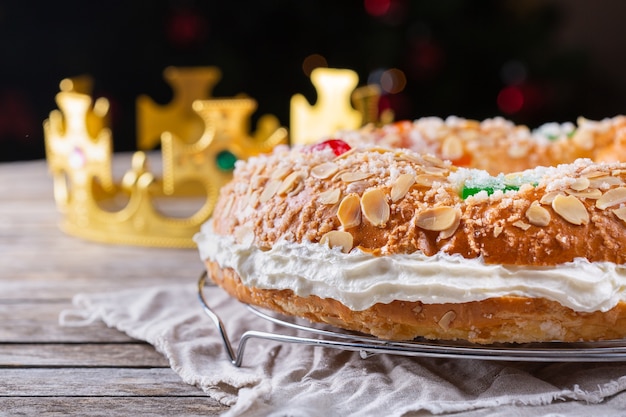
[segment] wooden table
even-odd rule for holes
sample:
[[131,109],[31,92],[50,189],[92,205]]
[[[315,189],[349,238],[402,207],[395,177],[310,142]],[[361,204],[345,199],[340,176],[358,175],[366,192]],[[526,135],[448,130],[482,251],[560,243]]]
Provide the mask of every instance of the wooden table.
[[147,248],[98,244],[63,234],[58,227],[59,216],[53,198],[52,180],[48,173],[45,160],[0,164],[0,368],[0,415],[77,415],[86,416],[119,415],[215,416],[227,410],[197,388],[186,384],[172,371],[167,362],[151,345],[133,339],[100,323],[81,328],[63,327],[58,324],[59,312],[70,307],[72,296],[77,293],[109,291],[175,282],[195,282],[203,269],[196,250]]

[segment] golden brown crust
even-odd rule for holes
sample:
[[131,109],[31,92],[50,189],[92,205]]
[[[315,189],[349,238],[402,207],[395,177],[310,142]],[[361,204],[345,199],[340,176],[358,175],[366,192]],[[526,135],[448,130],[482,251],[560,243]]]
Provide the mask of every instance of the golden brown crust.
[[[597,203],[614,190],[626,190],[626,164],[603,164],[579,163],[550,171],[536,184],[522,185],[518,192],[463,199],[461,195],[462,182],[454,177],[461,172],[442,161],[401,150],[363,149],[339,157],[317,156],[298,150],[261,157],[236,172],[234,180],[220,191],[222,196],[213,214],[214,229],[218,234],[240,236],[251,233],[257,246],[269,248],[280,238],[287,236],[294,241],[324,242],[323,238],[328,232],[337,231],[349,233],[353,246],[376,255],[422,252],[429,256],[441,251],[470,258],[483,257],[486,263],[497,264],[542,266],[560,264],[581,257],[593,262],[604,261],[626,263],[626,234],[625,222],[615,211],[622,203],[599,207]],[[289,193],[276,191],[289,176],[283,172],[299,174]],[[400,195],[394,189],[402,174],[408,176],[412,184]],[[315,169],[332,163],[336,173],[326,178],[320,178]],[[453,220],[449,228],[442,230],[442,226],[425,224],[446,216]],[[377,219],[379,207],[372,208],[377,201],[384,209],[384,222]],[[545,216],[545,225],[533,215],[531,207]],[[575,220],[568,215],[572,210],[576,217],[578,209],[583,217]],[[336,191],[336,198],[328,200],[321,197]],[[356,174],[367,176],[355,182]]]
[[206,261],[206,267],[212,280],[233,296],[246,303],[270,309],[285,314],[306,318],[314,322],[324,323],[377,336],[389,340],[411,340],[417,337],[432,339],[453,340],[458,339],[483,344],[505,342],[518,343],[552,341],[557,340],[567,342],[619,339],[626,334],[626,303],[621,303],[606,313],[597,312],[589,313],[576,312],[555,302],[540,298],[504,297],[464,303],[426,304],[415,302],[394,301],[388,304],[377,304],[363,311],[353,311],[336,300],[319,298],[315,296],[299,297],[289,290],[266,290],[248,287],[242,284],[237,274],[231,268],[222,269],[214,262]]

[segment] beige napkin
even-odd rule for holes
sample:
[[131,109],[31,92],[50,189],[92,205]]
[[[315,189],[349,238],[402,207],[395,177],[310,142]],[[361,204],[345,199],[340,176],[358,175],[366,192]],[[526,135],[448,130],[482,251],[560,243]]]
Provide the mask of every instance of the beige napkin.
[[[74,299],[75,310],[62,312],[60,322],[65,326],[87,325],[96,318],[132,337],[148,342],[169,359],[172,368],[186,383],[198,386],[210,396],[231,407],[225,416],[307,417],[312,416],[429,416],[433,415],[476,416],[626,416],[626,363],[538,363],[506,362],[460,359],[414,358],[378,354],[363,360],[358,352],[291,344],[286,344],[254,339],[246,346],[242,367],[234,367],[227,359],[222,342],[214,325],[202,310],[195,286],[185,284],[97,294],[77,294]],[[215,288],[205,291],[210,305],[221,317],[236,349],[239,336],[246,330],[275,331],[277,326],[253,315],[243,306]],[[289,334],[296,332],[280,330]]]

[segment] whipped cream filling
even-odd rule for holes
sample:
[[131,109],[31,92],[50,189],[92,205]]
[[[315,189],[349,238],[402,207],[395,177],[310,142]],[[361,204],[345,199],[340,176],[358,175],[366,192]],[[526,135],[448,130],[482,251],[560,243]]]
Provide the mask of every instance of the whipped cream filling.
[[348,255],[315,243],[295,243],[282,239],[269,250],[261,250],[253,245],[237,243],[232,237],[215,234],[209,221],[194,238],[202,260],[212,260],[224,268],[234,268],[245,285],[262,289],[290,289],[297,295],[303,297],[314,295],[324,298],[336,299],[353,310],[364,310],[377,303],[388,303],[394,300],[409,301],[420,301],[426,304],[441,303],[461,303],[505,296],[518,296],[549,299],[580,312],[608,311],[620,301],[626,301],[626,266],[607,262],[588,262],[585,258],[553,267],[521,267],[486,264],[480,258],[466,259],[459,255],[438,254],[430,257],[418,252],[379,257],[354,249]]

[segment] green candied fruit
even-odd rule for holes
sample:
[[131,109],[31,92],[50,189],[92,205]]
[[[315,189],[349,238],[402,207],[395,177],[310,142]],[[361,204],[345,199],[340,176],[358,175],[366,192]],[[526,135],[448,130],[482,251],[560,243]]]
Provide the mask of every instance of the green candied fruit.
[[478,187],[470,187],[464,186],[462,190],[462,198],[465,199],[469,197],[479,193],[479,192],[484,191],[489,195],[493,194],[496,190],[500,190],[504,192],[512,190],[518,191],[520,186],[514,185],[505,185],[502,187],[495,188],[490,186]]
[[216,163],[218,168],[223,171],[232,171],[238,158],[234,154],[227,150],[223,150],[217,154],[216,159]]

